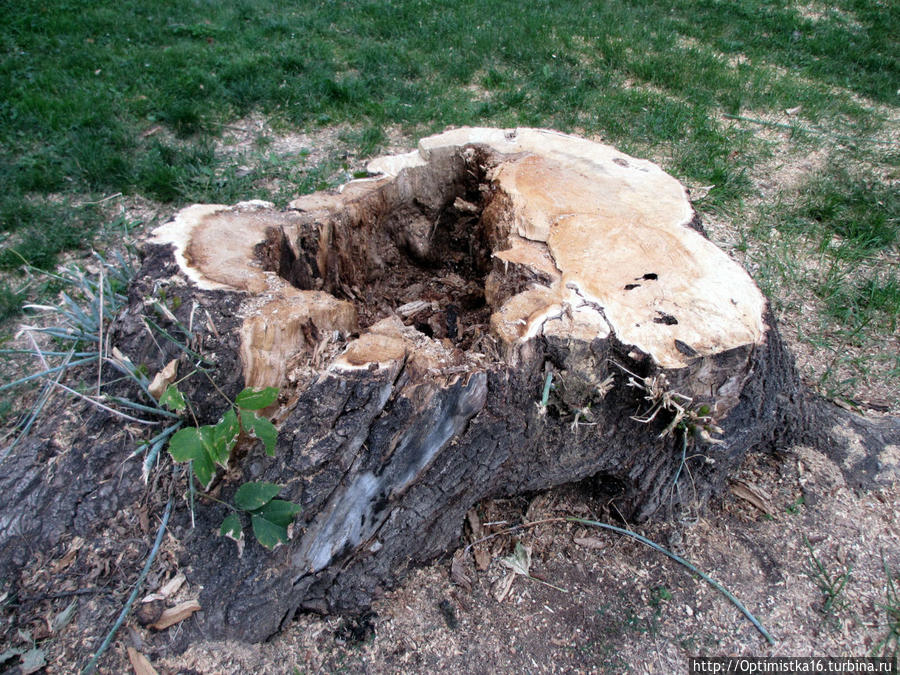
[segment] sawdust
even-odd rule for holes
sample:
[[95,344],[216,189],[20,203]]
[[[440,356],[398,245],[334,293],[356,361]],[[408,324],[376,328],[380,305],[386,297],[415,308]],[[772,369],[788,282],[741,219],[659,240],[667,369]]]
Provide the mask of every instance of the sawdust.
[[[883,566],[900,567],[900,527],[893,517],[900,505],[900,490],[889,489],[858,495],[848,488],[838,467],[820,453],[800,446],[784,459],[758,455],[750,457],[738,477],[767,495],[775,518],[770,520],[747,503],[727,494],[702,520],[674,525],[655,523],[638,529],[653,540],[676,547],[684,556],[730,589],[777,639],[773,647],[716,591],[667,559],[630,540],[579,525],[551,523],[521,531],[520,540],[533,549],[532,574],[566,592],[518,575],[506,600],[496,601],[492,585],[508,572],[498,560],[514,546],[513,536],[497,537],[487,571],[470,570],[471,593],[449,581],[449,560],[415,571],[404,584],[377,602],[371,615],[360,618],[302,616],[269,644],[255,645],[214,642],[193,645],[184,655],[155,661],[160,674],[192,671],[204,673],[366,672],[554,673],[569,672],[682,672],[690,655],[814,656],[868,655],[885,635],[883,604],[886,580]],[[585,488],[566,486],[529,500],[512,500],[481,505],[482,512],[513,523],[575,513],[606,519],[602,503]],[[833,573],[849,572],[850,578],[836,610],[826,613],[807,541],[817,559]]]

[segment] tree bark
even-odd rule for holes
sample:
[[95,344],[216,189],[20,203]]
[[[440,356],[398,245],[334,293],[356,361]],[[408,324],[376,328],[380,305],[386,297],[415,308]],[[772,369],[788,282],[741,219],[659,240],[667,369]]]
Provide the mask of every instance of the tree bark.
[[[119,351],[157,371],[172,358],[192,361],[172,342],[153,339],[142,318],[163,294],[170,307],[154,320],[202,355],[216,387],[197,374],[182,385],[201,423],[213,423],[241,387],[279,386],[277,454],[272,459],[254,448],[210,488],[215,497],[227,500],[245,479],[283,484],[282,496],[303,506],[290,543],[270,552],[250,540],[240,558],[232,542],[214,534],[227,511],[215,504],[200,503],[195,528],[181,530],[187,579],[205,590],[180,642],[199,636],[259,641],[276,633],[298,611],[355,611],[410,570],[453,549],[467,510],[482,499],[535,491],[593,476],[617,487],[616,508],[628,519],[672,516],[717,494],[748,451],[777,451],[805,442],[826,451],[861,487],[896,477],[900,428],[896,420],[869,421],[817,398],[802,387],[767,303],[746,272],[706,239],[682,186],[654,165],[582,139],[541,130],[460,129],[423,140],[416,152],[372,161],[370,178],[352,182],[336,193],[303,196],[282,212],[264,203],[188,207],[158,231],[145,249],[142,273],[130,290],[130,309],[117,319],[112,338]],[[125,441],[110,434],[115,423],[98,413],[68,452],[57,438],[33,439],[4,466],[0,484],[0,574],[11,579],[32,550],[52,547],[67,530],[88,535],[143,490],[136,462],[119,467]]]

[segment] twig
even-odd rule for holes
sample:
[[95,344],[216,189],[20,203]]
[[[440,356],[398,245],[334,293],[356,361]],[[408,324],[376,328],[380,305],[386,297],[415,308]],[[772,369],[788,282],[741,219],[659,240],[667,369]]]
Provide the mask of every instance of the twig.
[[102,265],[100,269],[99,290],[99,310],[98,333],[98,352],[97,389],[97,395],[99,398],[101,391],[101,383],[103,360],[103,333],[104,311],[104,295],[103,272]]
[[883,140],[866,137],[862,138],[838,134],[831,134],[825,131],[803,127],[798,125],[792,125],[729,114],[723,114],[725,118],[766,126],[819,135],[838,140],[855,141],[863,141],[878,144],[893,144],[894,141]]
[[117,620],[94,656],[81,672],[82,675],[90,675],[95,669],[100,658],[108,647],[117,631],[127,616],[140,590],[161,545],[174,502],[174,498],[170,497],[166,506],[165,512],[152,549],[131,594],[121,612]]
[[123,196],[123,193],[119,192],[96,201],[82,202],[81,206],[102,204],[106,202]]
[[24,605],[29,605],[46,600],[58,599],[75,596],[90,595],[104,592],[105,589],[99,588],[83,588],[80,589],[50,593],[43,593],[32,596],[19,596],[18,601]]
[[760,623],[738,599],[719,583],[707,575],[683,558],[635,532],[604,523],[576,517],[568,517],[564,519],[569,522],[575,522],[605,529],[630,537],[669,557],[700,576],[728,599],[743,613],[770,644],[774,645],[775,641]]
[[557,522],[564,522],[568,519],[564,517],[554,517],[546,519],[524,523],[490,534],[475,541],[466,546],[465,552],[468,552],[472,547],[501,535],[510,534],[521,529],[530,528],[542,524]]

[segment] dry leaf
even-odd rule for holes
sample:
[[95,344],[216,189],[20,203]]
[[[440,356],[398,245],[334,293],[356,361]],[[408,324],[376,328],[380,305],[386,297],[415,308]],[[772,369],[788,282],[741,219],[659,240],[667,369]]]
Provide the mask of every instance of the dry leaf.
[[474,550],[474,556],[477,568],[482,571],[487,570],[490,565],[492,558],[488,551],[480,547],[476,547]]
[[84,539],[80,537],[74,537],[66,554],[59,560],[54,563],[51,568],[54,574],[58,574],[69,566],[75,559],[79,550],[80,550],[84,543]]
[[195,612],[201,609],[200,603],[195,600],[191,600],[179,604],[174,607],[166,609],[155,623],[149,627],[158,630],[163,630],[188,618]]
[[769,504],[768,498],[761,493],[758,489],[743,482],[738,480],[733,480],[730,488],[732,493],[736,496],[748,502],[761,511],[771,517],[775,518],[775,513]]
[[164,600],[174,596],[185,582],[186,578],[183,573],[179,573],[158,590],[148,595],[142,599],[142,603],[148,603],[157,600]]
[[530,576],[531,553],[531,547],[523,545],[521,542],[517,542],[513,554],[501,558],[500,563],[511,569],[515,573],[525,576]]
[[451,564],[451,580],[466,590],[466,592],[471,592],[472,588],[471,581],[465,570],[465,549],[458,549],[454,555]]
[[159,400],[169,385],[175,381],[177,374],[178,359],[173,359],[160,371],[154,377],[148,388],[149,392],[155,399]]
[[543,516],[546,506],[551,499],[549,495],[545,494],[540,494],[531,501],[527,509],[525,516],[526,521],[531,522],[538,520]]
[[504,577],[496,582],[493,587],[493,593],[497,602],[503,602],[510,592],[516,573],[511,571]]
[[132,647],[128,647],[127,650],[128,656],[135,674],[136,675],[158,675],[157,671],[152,666],[146,657]]
[[572,541],[576,544],[585,548],[597,550],[606,548],[606,543],[598,537],[577,537]]
[[44,668],[47,664],[45,652],[41,649],[34,647],[27,651],[20,656],[21,661],[20,672],[24,675],[30,675]]
[[78,600],[73,600],[66,608],[54,616],[51,622],[50,628],[52,633],[58,633],[70,623],[77,608]]

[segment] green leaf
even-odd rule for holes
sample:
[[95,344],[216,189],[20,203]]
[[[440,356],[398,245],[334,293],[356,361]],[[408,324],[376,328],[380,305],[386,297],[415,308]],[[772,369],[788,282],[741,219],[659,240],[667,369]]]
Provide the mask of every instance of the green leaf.
[[234,447],[238,435],[241,431],[241,426],[233,407],[229,408],[219,421],[215,427],[216,433],[216,442],[223,441],[227,445],[229,450]]
[[217,442],[215,427],[209,425],[199,426],[199,431],[201,443],[206,456],[213,464],[217,463],[223,466],[226,466],[229,454],[224,445],[220,446]]
[[300,506],[291,502],[277,499],[273,499],[262,507],[254,512],[254,515],[258,515],[275,524],[286,528],[294,520],[294,516],[302,510]]
[[251,516],[251,524],[255,535],[260,544],[268,549],[273,549],[278,545],[287,541],[287,528],[268,520],[261,515],[255,514]]
[[177,412],[183,412],[186,408],[186,402],[183,395],[174,384],[170,384],[160,398],[159,403],[171,410]]
[[225,518],[222,523],[219,532],[219,536],[226,536],[238,542],[240,542],[243,535],[241,524],[238,514],[234,513]]
[[190,427],[179,430],[175,433],[170,440],[168,449],[171,455],[176,462],[185,462],[206,457],[206,452],[204,448],[199,429],[195,427]]
[[249,482],[240,486],[236,492],[234,498],[234,502],[236,507],[242,510],[249,511],[254,511],[261,508],[275,497],[281,489],[281,486],[272,483],[260,482]]
[[228,463],[228,459],[231,455],[231,451],[237,441],[237,437],[241,430],[241,426],[234,411],[234,408],[229,408],[217,425],[212,428],[212,436],[211,440],[215,453],[216,462],[225,467]]
[[278,389],[274,387],[268,387],[258,391],[248,388],[244,389],[237,397],[235,402],[238,407],[244,410],[259,410],[267,407],[271,405],[277,400],[278,394]]
[[244,429],[249,432],[255,437],[263,441],[267,455],[274,456],[277,437],[277,430],[272,423],[268,420],[259,416],[255,413],[248,411],[241,411],[241,423]]
[[193,460],[192,465],[194,472],[204,489],[208,487],[215,472],[215,464],[205,452],[202,457]]

